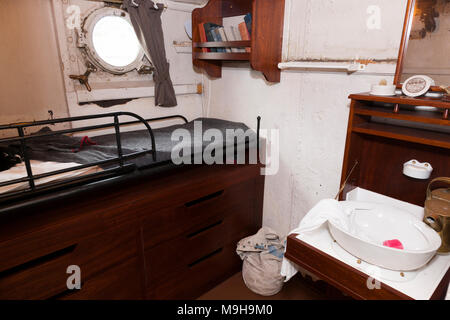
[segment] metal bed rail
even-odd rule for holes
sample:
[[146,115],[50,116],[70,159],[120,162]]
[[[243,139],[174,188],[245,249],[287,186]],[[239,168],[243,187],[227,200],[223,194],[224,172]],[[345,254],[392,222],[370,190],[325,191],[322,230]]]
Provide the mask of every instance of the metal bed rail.
[[[17,184],[17,183],[28,182],[29,186],[28,188],[13,192],[8,192],[4,195],[0,195],[0,199],[30,192],[37,191],[41,189],[48,188],[48,184],[40,188],[36,184],[36,180],[48,177],[101,165],[118,164],[117,166],[103,171],[70,179],[65,179],[64,182],[75,182],[92,178],[98,178],[113,174],[119,174],[131,169],[136,166],[133,164],[125,164],[125,161],[131,159],[147,154],[151,154],[154,162],[156,162],[156,146],[154,134],[149,122],[153,122],[174,119],[182,119],[186,124],[188,121],[184,116],[176,115],[145,119],[138,115],[130,112],[116,112],[103,114],[72,117],[39,121],[18,124],[0,125],[0,130],[7,130],[16,129],[18,133],[18,137],[0,139],[0,144],[18,142],[20,142],[20,147],[21,155],[26,167],[27,176],[23,178],[11,180],[0,183],[0,187]],[[80,132],[109,128],[114,127],[117,149],[117,157],[60,170],[45,173],[37,175],[33,174],[30,160],[27,154],[27,141],[44,137]],[[151,143],[151,149],[124,155],[122,148],[120,127],[128,125],[136,125],[143,124],[148,132]],[[112,118],[113,122],[105,124],[93,125],[76,128],[53,131],[37,134],[25,135],[24,128],[31,127],[55,124],[59,123],[98,119]],[[120,123],[119,116],[126,116],[135,118],[138,120]],[[48,183],[54,186],[62,183]]]

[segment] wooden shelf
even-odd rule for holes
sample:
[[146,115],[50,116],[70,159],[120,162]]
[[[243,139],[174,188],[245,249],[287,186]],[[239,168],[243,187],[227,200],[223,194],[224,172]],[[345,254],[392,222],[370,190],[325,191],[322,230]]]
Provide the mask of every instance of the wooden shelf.
[[[192,14],[193,42],[193,62],[194,66],[204,71],[210,76],[216,78],[221,78],[222,74],[222,61],[249,61],[254,70],[261,71],[269,82],[280,82],[281,74],[278,64],[282,58],[282,47],[284,20],[285,0],[210,0],[207,5],[202,8],[195,9]],[[248,41],[218,42],[202,42],[200,38],[199,27],[200,23],[214,23],[218,25],[223,25],[223,19],[225,18],[243,15],[248,13],[252,13],[252,40]],[[217,48],[219,47],[226,48],[251,47],[251,53],[224,53],[202,52],[202,48]],[[270,16],[270,22],[267,21]]]
[[220,48],[224,47],[233,48],[240,48],[251,47],[251,41],[228,41],[226,42],[197,42],[193,43],[193,47],[196,48],[216,48],[220,47]]
[[366,122],[365,123],[355,124],[351,130],[354,132],[383,137],[398,140],[411,142],[449,149],[450,149],[450,134],[443,133],[432,131],[385,124]]
[[240,61],[249,61],[250,59],[250,53],[225,53],[219,52],[221,53],[212,52],[204,53],[198,52],[194,52],[193,55],[195,59],[209,60]]
[[444,112],[425,111],[413,110],[399,109],[396,113],[393,108],[391,109],[384,107],[362,104],[357,104],[354,110],[355,114],[368,116],[372,116],[381,117],[399,120],[408,121],[431,124],[437,125],[450,126],[450,119],[444,119]]
[[405,96],[392,96],[388,97],[378,96],[371,95],[370,93],[362,93],[358,94],[353,94],[348,97],[354,100],[360,101],[381,102],[385,103],[406,105],[417,106],[427,106],[441,108],[446,109],[450,109],[450,103],[442,101],[440,98],[423,97],[417,98],[413,98]]
[[[378,97],[367,94],[350,95],[352,99],[350,110],[344,161],[341,179],[341,183],[348,182],[340,198],[345,200],[345,194],[354,188],[359,187],[407,202],[422,206],[425,200],[427,187],[430,180],[414,179],[403,174],[402,167],[404,163],[413,159],[431,164],[434,169],[430,179],[441,176],[450,176],[450,145],[449,120],[442,118],[450,104],[433,98]],[[413,106],[424,106],[429,105],[439,107],[438,112],[422,111],[415,110]],[[358,164],[352,172],[356,162]]]

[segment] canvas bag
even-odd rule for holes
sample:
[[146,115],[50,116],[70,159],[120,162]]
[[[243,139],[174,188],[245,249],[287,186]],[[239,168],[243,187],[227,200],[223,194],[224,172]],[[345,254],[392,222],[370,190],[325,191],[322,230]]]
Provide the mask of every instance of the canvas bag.
[[281,241],[277,233],[270,228],[264,227],[257,232],[259,233],[241,240],[237,245],[237,253],[243,261],[243,265],[242,274],[244,282],[249,289],[258,294],[264,296],[271,296],[277,294],[282,288],[285,279],[280,275],[282,261],[284,250],[284,241]]

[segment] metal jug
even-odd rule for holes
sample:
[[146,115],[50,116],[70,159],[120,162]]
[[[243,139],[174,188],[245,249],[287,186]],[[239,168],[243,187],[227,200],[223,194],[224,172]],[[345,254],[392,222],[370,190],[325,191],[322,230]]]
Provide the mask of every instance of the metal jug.
[[444,188],[436,189],[432,191],[431,187],[436,182],[446,182],[450,187],[450,177],[442,177],[432,180],[428,186],[427,193],[427,198],[425,202],[425,209],[424,222],[427,224],[437,232],[438,232],[442,240],[442,245],[437,252],[446,253],[450,252],[450,188]]

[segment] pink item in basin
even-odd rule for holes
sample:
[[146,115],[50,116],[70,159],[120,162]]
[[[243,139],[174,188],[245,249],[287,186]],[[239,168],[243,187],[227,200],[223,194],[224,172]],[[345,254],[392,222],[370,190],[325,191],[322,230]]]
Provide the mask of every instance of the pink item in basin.
[[397,239],[393,239],[395,240],[387,240],[383,242],[383,245],[387,247],[403,250],[404,249],[403,244]]

